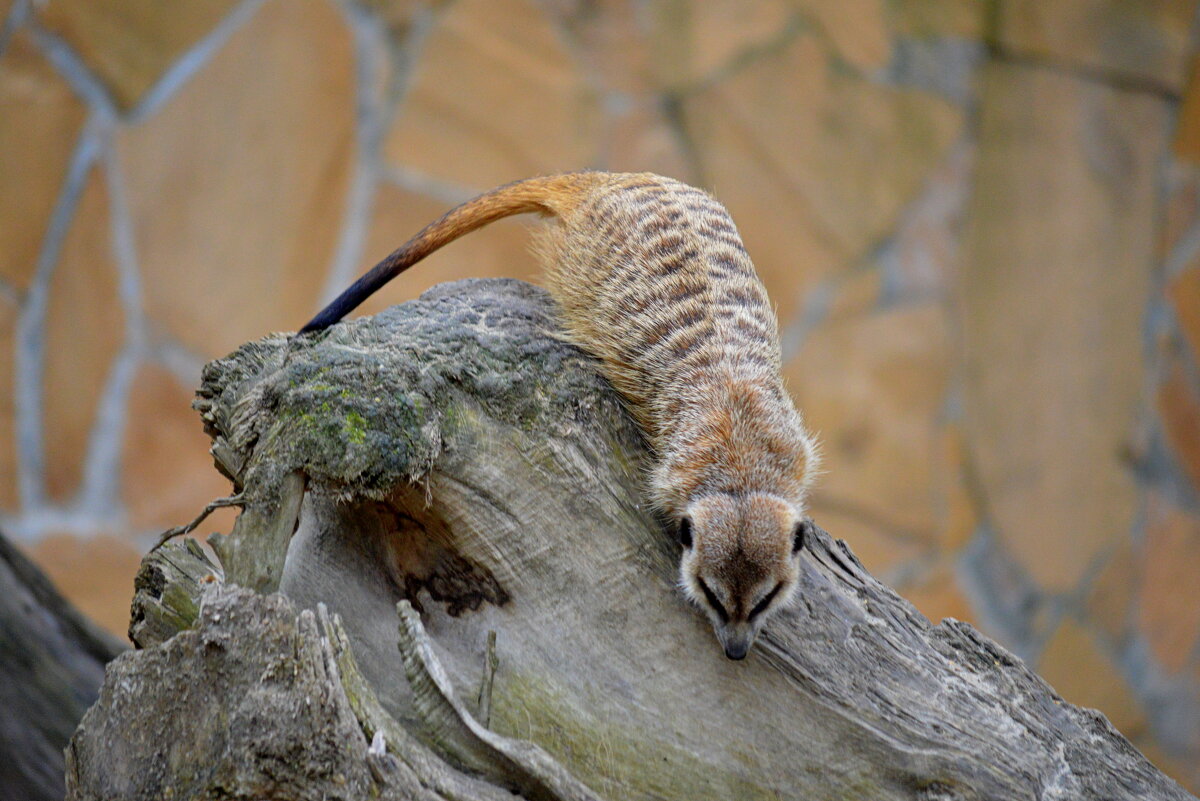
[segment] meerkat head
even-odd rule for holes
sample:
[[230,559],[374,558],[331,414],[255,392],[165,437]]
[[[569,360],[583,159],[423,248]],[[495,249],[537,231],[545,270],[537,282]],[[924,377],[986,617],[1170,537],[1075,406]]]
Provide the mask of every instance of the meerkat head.
[[687,596],[706,611],[727,657],[734,659],[744,659],[767,617],[790,601],[799,581],[799,554],[810,534],[812,525],[794,505],[777,496],[755,493],[743,495],[708,495],[692,501],[678,521],[678,537],[683,548],[680,583]]

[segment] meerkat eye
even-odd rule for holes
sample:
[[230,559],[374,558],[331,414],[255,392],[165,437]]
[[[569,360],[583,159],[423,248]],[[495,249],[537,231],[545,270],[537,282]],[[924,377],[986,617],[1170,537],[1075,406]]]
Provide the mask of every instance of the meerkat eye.
[[757,603],[749,614],[748,619],[752,619],[766,610],[782,588],[783,584],[779,583]]
[[793,533],[793,543],[792,550],[793,554],[797,553],[803,548],[807,541],[812,536],[813,522],[808,519],[804,519],[796,524]]
[[723,623],[729,622],[729,616],[726,610],[702,578],[698,579],[699,585],[706,599],[710,605],[716,612]]
[[678,538],[681,545],[686,548],[690,549],[693,545],[692,528],[690,517],[685,516],[680,519],[678,526]]

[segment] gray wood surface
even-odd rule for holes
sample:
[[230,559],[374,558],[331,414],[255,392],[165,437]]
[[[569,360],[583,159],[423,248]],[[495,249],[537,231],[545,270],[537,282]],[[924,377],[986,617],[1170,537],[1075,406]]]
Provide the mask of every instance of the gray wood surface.
[[[1150,765],[1099,713],[1067,704],[1018,659],[965,624],[950,620],[935,626],[866,572],[845,545],[819,530],[803,560],[802,588],[795,606],[772,619],[748,660],[726,661],[701,613],[687,605],[675,585],[677,547],[640,500],[644,444],[589,358],[561,339],[547,295],[521,282],[488,280],[444,285],[403,306],[302,339],[270,336],[208,366],[197,405],[214,439],[214,453],[246,505],[238,529],[217,548],[228,581],[286,594],[287,604],[235,593],[220,580],[182,580],[140,600],[161,607],[176,585],[204,595],[198,622],[188,625],[187,600],[149,617],[193,627],[179,635],[147,627],[146,650],[123,657],[72,747],[74,798],[110,797],[101,788],[133,787],[140,776],[173,777],[196,794],[233,786],[225,772],[217,785],[181,773],[191,757],[208,765],[243,756],[260,793],[264,774],[297,797],[353,797],[366,789],[399,797],[485,798],[485,787],[512,787],[532,798],[683,799],[1087,799],[1192,797]],[[251,719],[266,741],[306,743],[338,770],[304,759],[291,766],[274,746],[258,752],[232,737]],[[474,700],[485,677],[487,637],[495,631],[498,666],[492,678],[489,731],[475,719]],[[307,730],[279,702],[317,696],[333,710]],[[317,683],[260,686],[265,664]],[[118,768],[102,766],[101,748],[132,755]],[[422,614],[402,613],[405,635],[399,637],[396,603],[403,598]],[[186,558],[187,548],[173,543],[154,558]],[[391,755],[369,757],[372,737],[381,737]],[[267,617],[283,634],[264,636]]]
[[63,598],[41,571],[0,534],[0,801],[50,801],[63,798],[63,750],[81,717],[98,695],[105,664],[125,648],[120,642],[85,619]]

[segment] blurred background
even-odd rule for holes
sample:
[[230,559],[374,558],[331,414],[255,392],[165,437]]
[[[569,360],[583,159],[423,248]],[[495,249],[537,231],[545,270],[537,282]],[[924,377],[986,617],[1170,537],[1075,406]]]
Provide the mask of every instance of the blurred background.
[[[138,558],[162,529],[190,520],[208,500],[228,493],[189,401],[204,362],[274,330],[294,330],[339,289],[449,206],[506,180],[581,167],[657,171],[707,188],[728,206],[779,310],[788,385],[824,443],[827,472],[813,498],[813,516],[930,618],[968,619],[1031,663],[1068,701],[1098,708],[1158,765],[1194,791],[1200,786],[1200,90],[1196,77],[1197,7],[1189,0],[621,0],[0,0],[0,526],[89,616],[123,635]],[[372,299],[367,312],[408,299],[438,281],[475,276],[536,277],[524,222],[508,220],[452,245]],[[233,514],[225,511],[204,528],[228,531]]]

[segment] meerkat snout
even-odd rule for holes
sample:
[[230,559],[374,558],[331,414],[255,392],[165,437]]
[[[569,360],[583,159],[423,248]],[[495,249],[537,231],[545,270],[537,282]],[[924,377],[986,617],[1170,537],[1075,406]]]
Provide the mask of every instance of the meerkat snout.
[[771,495],[757,493],[744,495],[722,494],[705,497],[693,502],[678,522],[678,537],[683,549],[679,581],[685,594],[707,613],[727,657],[738,661],[747,655],[766,619],[790,601],[798,584],[800,552],[811,534],[811,524],[792,503]]

